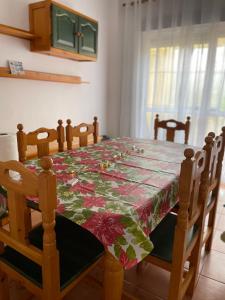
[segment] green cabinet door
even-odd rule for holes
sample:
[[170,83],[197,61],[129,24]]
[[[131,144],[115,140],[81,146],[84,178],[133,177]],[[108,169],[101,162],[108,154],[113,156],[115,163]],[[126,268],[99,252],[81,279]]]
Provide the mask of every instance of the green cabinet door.
[[52,7],[52,46],[56,48],[58,48],[69,51],[78,52],[78,38],[77,34],[78,30],[78,26],[79,17],[74,14],[70,12],[58,7],[54,4]]
[[97,54],[97,42],[98,28],[98,24],[94,22],[92,22],[87,19],[80,17],[79,18],[79,30],[80,34],[79,41],[79,53],[85,55],[92,56],[96,56]]

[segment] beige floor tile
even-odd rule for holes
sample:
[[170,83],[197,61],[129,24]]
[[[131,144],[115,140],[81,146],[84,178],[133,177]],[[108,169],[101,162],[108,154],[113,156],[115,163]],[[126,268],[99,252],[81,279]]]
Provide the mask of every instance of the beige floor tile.
[[137,271],[136,267],[126,271],[125,274],[125,280],[133,286],[146,291],[151,294],[155,295],[161,298],[166,299],[166,298],[168,294],[169,283],[170,273],[160,268],[150,264],[146,263],[142,263],[142,264],[139,270]]
[[221,221],[222,215],[217,213],[216,216],[215,229],[219,229],[220,219]]
[[220,214],[224,215],[225,213],[225,206],[224,208],[225,201],[223,202],[219,201],[217,207],[217,213]]
[[193,300],[224,300],[225,298],[225,284],[218,282],[203,276],[200,277],[200,278],[194,294]]
[[101,300],[103,297],[103,289],[98,286],[93,282],[91,281],[84,280],[78,284],[64,299],[65,300]]
[[225,254],[217,251],[211,250],[211,251],[207,256],[205,260],[203,268],[201,274],[212,279],[225,283]]
[[220,237],[223,231],[216,230],[214,234],[213,244],[212,245],[212,249],[220,252],[224,253],[224,257],[225,255],[225,244],[221,239]]
[[225,231],[225,215],[220,215],[219,221],[218,221],[216,229],[223,231]]
[[150,292],[143,289],[138,286],[134,286],[132,283],[125,281],[124,284],[124,290],[134,297],[139,300],[165,300],[163,299],[158,296],[150,293]]

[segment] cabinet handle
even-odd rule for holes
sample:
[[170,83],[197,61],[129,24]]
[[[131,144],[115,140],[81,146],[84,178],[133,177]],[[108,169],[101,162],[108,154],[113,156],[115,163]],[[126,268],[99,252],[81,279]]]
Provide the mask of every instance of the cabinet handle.
[[75,32],[74,34],[78,37],[83,37],[84,36],[83,33],[79,32]]

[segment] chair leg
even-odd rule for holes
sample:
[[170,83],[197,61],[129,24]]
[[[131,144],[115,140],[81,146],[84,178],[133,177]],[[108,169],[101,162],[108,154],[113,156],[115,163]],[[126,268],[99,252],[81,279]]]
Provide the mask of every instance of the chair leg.
[[199,271],[200,258],[201,254],[201,241],[199,241],[196,245],[194,250],[193,248],[193,252],[189,260],[190,263],[189,268],[189,272],[192,268],[193,269],[193,273],[192,278],[186,292],[187,295],[191,297],[193,296],[197,283]]
[[8,278],[5,273],[3,273],[0,269],[0,299],[9,300],[10,300],[9,289]]
[[215,225],[216,213],[216,204],[209,214],[208,225],[208,227],[212,229],[211,233],[208,238],[205,244],[205,250],[206,252],[210,252],[212,247],[213,237]]

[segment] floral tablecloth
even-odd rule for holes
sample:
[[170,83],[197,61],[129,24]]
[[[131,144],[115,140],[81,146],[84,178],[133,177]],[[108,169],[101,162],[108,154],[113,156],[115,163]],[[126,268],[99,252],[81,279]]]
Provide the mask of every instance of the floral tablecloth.
[[[180,163],[183,159],[184,145],[165,142],[141,140],[128,138],[117,138],[94,145],[53,155],[53,168],[57,177],[58,212],[74,222],[82,226],[94,234],[104,245],[107,250],[127,269],[135,265],[151,252],[153,245],[148,237],[150,233],[177,202],[178,178],[180,170]],[[31,160],[26,162],[27,167],[36,172],[40,171],[39,160]]]

